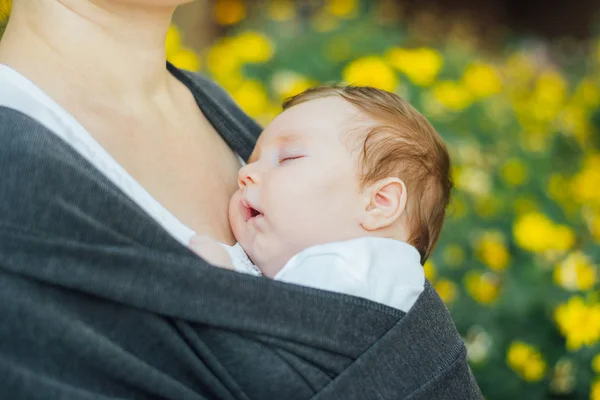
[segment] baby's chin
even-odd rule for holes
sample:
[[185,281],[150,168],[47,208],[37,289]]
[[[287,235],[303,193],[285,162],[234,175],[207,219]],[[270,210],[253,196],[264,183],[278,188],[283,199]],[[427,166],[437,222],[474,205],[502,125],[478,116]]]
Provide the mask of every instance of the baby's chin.
[[250,259],[263,273],[266,277],[274,277],[283,267],[296,252],[276,239],[277,235],[270,231],[268,225],[262,230],[257,230],[246,221],[243,218],[239,213],[232,213],[230,216],[232,230],[236,240],[244,250]]
[[287,256],[286,252],[278,248],[277,243],[268,243],[262,240],[264,238],[255,236],[251,238],[245,238],[239,242],[251,260],[262,272],[266,276],[272,278],[282,269],[285,264],[293,255]]
[[253,263],[260,268],[265,261],[264,256],[264,252],[262,252],[256,248],[255,237],[249,235],[244,237],[240,237],[241,240],[238,240],[239,243]]

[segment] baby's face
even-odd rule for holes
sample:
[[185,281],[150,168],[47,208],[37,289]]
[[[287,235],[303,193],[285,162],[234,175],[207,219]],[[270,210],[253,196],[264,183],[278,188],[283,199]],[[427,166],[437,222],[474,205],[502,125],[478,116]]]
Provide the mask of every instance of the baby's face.
[[239,188],[230,201],[230,220],[235,237],[258,267],[268,276],[274,276],[292,256],[308,247],[329,242],[349,239],[361,236],[362,230],[359,219],[364,208],[360,200],[359,190],[358,151],[350,151],[347,132],[348,120],[358,112],[342,98],[330,97],[301,103],[283,112],[263,131],[248,164],[239,171]]

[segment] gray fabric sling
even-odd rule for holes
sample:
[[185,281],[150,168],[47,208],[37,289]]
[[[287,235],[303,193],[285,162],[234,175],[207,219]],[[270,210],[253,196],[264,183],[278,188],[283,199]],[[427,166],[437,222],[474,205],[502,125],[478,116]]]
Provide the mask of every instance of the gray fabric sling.
[[[482,397],[466,362],[464,346],[443,303],[429,284],[409,314],[363,299],[296,286],[211,267],[182,246],[75,151],[34,120],[12,109],[0,108],[0,398],[5,399],[329,399],[478,399]],[[261,128],[240,111],[220,88],[203,77],[168,67],[193,93],[200,108],[234,151],[248,159]]]

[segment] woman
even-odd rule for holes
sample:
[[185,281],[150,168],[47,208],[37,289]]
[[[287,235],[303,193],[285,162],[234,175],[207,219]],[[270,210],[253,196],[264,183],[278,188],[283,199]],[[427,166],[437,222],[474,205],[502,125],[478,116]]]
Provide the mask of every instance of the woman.
[[435,398],[460,399],[481,398],[466,362],[465,349],[444,306],[429,285],[408,314],[365,300],[276,282],[211,267],[184,246],[193,233],[207,234],[225,243],[234,243],[226,214],[227,203],[236,186],[240,157],[247,160],[260,130],[220,88],[204,78],[165,65],[164,38],[178,0],[14,0],[12,17],[0,45],[0,313],[0,394],[9,399],[121,398],[218,399],[360,399]]

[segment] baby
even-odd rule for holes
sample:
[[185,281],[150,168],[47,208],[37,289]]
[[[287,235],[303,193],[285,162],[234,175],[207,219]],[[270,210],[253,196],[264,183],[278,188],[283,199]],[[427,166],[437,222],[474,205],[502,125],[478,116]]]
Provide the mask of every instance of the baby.
[[284,110],[262,133],[248,162],[239,172],[239,189],[232,197],[229,210],[230,223],[238,244],[232,247],[218,244],[207,238],[196,237],[189,243],[193,250],[213,264],[297,284],[359,296],[407,311],[423,290],[424,282],[423,264],[433,249],[442,226],[451,188],[449,155],[441,138],[427,120],[403,99],[392,93],[368,87],[322,87],[308,90],[286,101],[283,106]]

